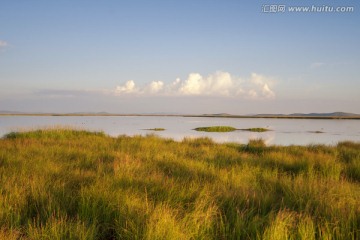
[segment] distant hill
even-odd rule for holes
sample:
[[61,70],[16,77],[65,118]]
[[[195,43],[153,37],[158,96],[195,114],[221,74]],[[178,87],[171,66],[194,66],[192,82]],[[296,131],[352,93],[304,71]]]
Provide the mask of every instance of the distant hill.
[[103,112],[78,112],[68,113],[68,115],[110,115],[113,113],[110,113],[102,111]]
[[226,113],[218,113],[216,114],[203,114],[203,116],[215,116],[213,117],[217,116],[221,117],[225,117],[230,116],[228,117],[234,116],[234,115]]
[[298,113],[290,114],[290,116],[306,116],[323,117],[356,117],[360,116],[360,114],[349,113],[343,112],[333,112],[331,113],[312,113],[306,114]]
[[28,112],[14,111],[0,110],[0,114],[7,115],[5,114],[11,115],[15,115],[30,114],[42,114],[44,113],[38,112],[30,112],[32,113]]
[[252,116],[259,117],[300,117],[319,118],[356,118],[360,117],[360,114],[349,113],[343,112],[334,112],[330,113],[303,113],[283,114],[257,114]]
[[51,116],[105,116],[173,116],[196,117],[207,117],[230,118],[310,118],[314,119],[319,118],[334,119],[338,118],[345,119],[360,119],[360,114],[342,112],[322,113],[304,113],[282,114],[259,114],[239,115],[235,115],[226,113],[204,114],[187,114],[165,113],[143,113],[123,114],[103,112],[84,112],[62,113],[50,113],[30,112],[8,111],[0,111],[0,115],[28,115]]
[[0,111],[0,114],[21,114],[21,112],[15,111]]
[[341,112],[334,112],[330,113],[304,113],[282,114],[260,114],[238,115],[234,115],[225,113],[213,114],[192,115],[192,116],[213,117],[244,118],[315,118],[313,119],[320,118],[335,118],[350,119],[354,118],[355,119],[360,119],[360,114]]

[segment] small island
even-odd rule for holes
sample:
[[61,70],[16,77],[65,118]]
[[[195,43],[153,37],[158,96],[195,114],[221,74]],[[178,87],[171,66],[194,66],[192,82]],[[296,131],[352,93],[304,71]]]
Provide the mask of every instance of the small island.
[[265,128],[248,128],[246,129],[239,129],[243,131],[260,132],[262,132],[271,131],[269,129]]
[[212,132],[231,132],[237,130],[245,131],[258,132],[262,132],[271,131],[270,129],[264,128],[255,128],[239,129],[229,126],[211,126],[207,127],[200,127],[193,129],[197,131]]
[[325,133],[322,131],[317,130],[315,131],[307,131],[310,133],[314,133],[318,134],[321,133]]
[[230,126],[211,126],[207,127],[200,127],[193,129],[197,131],[212,132],[231,132],[237,130],[239,130],[235,128]]
[[143,130],[154,131],[165,131],[165,128],[153,128],[149,129],[145,129]]

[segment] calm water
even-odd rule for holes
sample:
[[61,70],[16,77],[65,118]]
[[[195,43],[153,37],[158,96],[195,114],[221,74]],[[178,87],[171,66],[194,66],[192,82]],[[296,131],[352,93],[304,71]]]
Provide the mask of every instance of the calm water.
[[[231,142],[246,143],[251,139],[261,138],[265,140],[268,145],[289,145],[293,144],[297,145],[318,144],[335,144],[340,141],[348,140],[355,141],[360,141],[360,120],[323,120],[301,119],[265,119],[221,118],[171,117],[153,117],[123,116],[119,117],[107,116],[84,116],[80,117],[72,116],[0,116],[0,136],[12,131],[33,129],[38,128],[60,126],[68,126],[90,130],[103,131],[111,136],[126,135],[143,135],[154,133],[160,136],[177,140],[181,140],[185,137],[210,137],[217,142]],[[238,131],[227,133],[213,133],[199,132],[192,130],[197,127],[210,126],[215,125],[227,125],[241,129],[245,128],[262,127],[271,129],[272,131],[261,133]],[[145,130],[150,128],[164,128],[167,130],[160,132],[156,132]],[[324,133],[312,133],[316,131],[320,131]]]

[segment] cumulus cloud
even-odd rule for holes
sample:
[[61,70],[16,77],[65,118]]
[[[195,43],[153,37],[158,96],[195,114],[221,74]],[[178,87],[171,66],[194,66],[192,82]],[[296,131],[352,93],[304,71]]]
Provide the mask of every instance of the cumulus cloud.
[[269,85],[271,81],[267,78],[265,76],[254,73],[252,73],[251,76],[251,82],[256,85],[261,93],[262,96],[268,98],[273,98],[275,97],[275,93],[270,89]]
[[188,78],[189,79],[185,80],[181,87],[180,86],[179,92],[186,95],[198,95],[202,93],[206,93],[204,92],[204,88],[206,87],[206,84],[201,75],[197,73],[191,73]]
[[164,85],[165,84],[161,81],[154,81],[152,82],[151,82],[148,88],[149,92],[151,93],[155,93],[159,92],[163,89]]
[[124,93],[126,94],[130,93],[134,93],[138,91],[137,90],[135,86],[135,82],[132,80],[130,80],[125,83],[125,84],[121,86],[117,86],[115,90],[115,94],[120,95]]
[[226,72],[220,72],[220,71],[205,77],[201,76],[199,73],[191,73],[187,79],[182,83],[179,89],[179,93],[186,95],[224,95],[222,96],[230,95],[230,93],[233,89],[234,83],[230,74]]
[[219,71],[204,77],[198,73],[190,73],[184,81],[178,78],[174,81],[166,85],[163,81],[154,81],[142,87],[137,88],[135,82],[131,80],[121,85],[117,86],[113,92],[116,95],[127,95],[131,94],[146,95],[155,95],[188,96],[212,96],[235,97],[241,97],[255,99],[270,98],[274,98],[275,94],[271,87],[273,80],[265,76],[254,73],[248,79],[244,79],[234,76],[227,72]]

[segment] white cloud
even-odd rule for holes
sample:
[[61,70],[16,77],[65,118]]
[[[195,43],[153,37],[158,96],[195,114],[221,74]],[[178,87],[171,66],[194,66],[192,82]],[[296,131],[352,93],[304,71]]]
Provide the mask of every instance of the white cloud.
[[115,94],[119,95],[124,93],[129,94],[129,93],[133,93],[137,92],[137,90],[135,86],[135,82],[132,80],[130,80],[125,83],[125,84],[121,86],[117,86],[114,92],[115,92]]
[[249,95],[247,97],[249,98],[256,99],[258,96],[257,92],[254,90],[249,90],[247,94]]
[[8,43],[6,41],[0,40],[0,48],[3,47],[9,46],[8,45]]
[[182,85],[180,89],[179,88],[180,93],[187,95],[198,95],[204,92],[205,84],[205,83],[201,75],[197,73],[191,73],[188,78]]
[[191,73],[187,79],[182,83],[179,89],[179,93],[186,95],[214,95],[229,96],[233,90],[234,84],[233,77],[228,73],[219,71],[206,77],[201,76],[199,73]]
[[[271,79],[268,78],[262,75],[256,74],[257,73],[252,73],[251,76],[251,80],[250,78],[251,83],[252,83],[258,87],[258,91],[261,92],[261,96],[267,98],[273,98],[275,97],[275,93],[270,89],[269,84],[273,83],[272,82]],[[251,97],[255,96],[254,95],[252,92]],[[256,92],[257,94],[259,93],[257,92]],[[256,90],[251,90],[254,91]]]
[[169,95],[174,96],[212,96],[235,97],[241,97],[255,99],[274,98],[275,94],[271,87],[273,83],[272,79],[255,73],[251,74],[250,79],[243,79],[231,75],[229,72],[218,71],[205,77],[198,73],[190,73],[186,79],[182,80],[178,78],[170,84],[166,84],[161,81],[154,81],[142,87],[137,88],[135,82],[131,80],[122,85],[116,87],[116,89],[112,92],[116,95],[127,95],[131,94],[146,95],[151,95],[156,94],[165,96]]
[[275,93],[269,88],[268,84],[264,84],[262,88],[262,92],[263,96],[264,96],[268,98],[273,98],[275,97]]
[[218,93],[222,95],[229,95],[234,85],[232,78],[230,74],[226,72],[217,72],[214,74],[209,76],[208,80],[211,87],[211,91],[210,92],[214,93]]
[[156,93],[160,92],[163,88],[164,87],[164,83],[161,81],[154,81],[152,82],[151,82],[148,88],[149,92],[152,93]]

